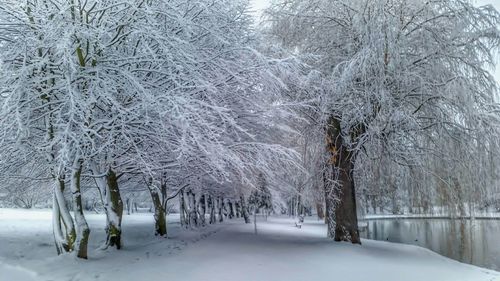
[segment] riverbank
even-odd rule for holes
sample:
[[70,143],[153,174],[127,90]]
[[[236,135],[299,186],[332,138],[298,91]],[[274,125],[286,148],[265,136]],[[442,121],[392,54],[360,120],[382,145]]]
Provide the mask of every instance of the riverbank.
[[[325,238],[325,224],[316,220],[307,220],[301,229],[296,228],[291,218],[271,218],[266,222],[258,221],[258,235],[254,234],[253,226],[236,220],[194,231],[181,231],[176,216],[169,216],[170,239],[154,238],[152,214],[135,214],[124,217],[124,249],[119,251],[113,250],[96,250],[104,239],[105,218],[101,215],[89,214],[88,218],[92,229],[90,245],[90,259],[85,262],[69,256],[56,256],[52,241],[50,211],[46,211],[0,210],[0,271],[20,275],[24,280],[0,273],[0,280],[12,281],[51,280],[57,281],[76,280],[120,280],[225,281],[260,281],[273,280],[302,281],[306,280],[323,281],[339,280],[362,281],[419,281],[426,280],[449,281],[500,281],[500,272],[493,271],[457,262],[420,247],[368,240],[363,240],[363,245],[333,242]],[[11,271],[1,271],[7,266]]]

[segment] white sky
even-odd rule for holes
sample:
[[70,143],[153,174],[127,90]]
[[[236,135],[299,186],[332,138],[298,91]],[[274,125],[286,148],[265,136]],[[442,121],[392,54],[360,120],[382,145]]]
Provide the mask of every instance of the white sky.
[[[268,6],[270,2],[270,0],[251,0],[253,6],[253,10],[255,10],[258,17],[260,16],[260,12]],[[473,1],[480,5],[491,4],[499,11],[500,11],[500,0],[476,0],[478,1]],[[500,65],[496,66],[495,76],[497,81],[500,85]],[[498,65],[499,63],[500,64],[500,54],[496,57],[498,57]]]

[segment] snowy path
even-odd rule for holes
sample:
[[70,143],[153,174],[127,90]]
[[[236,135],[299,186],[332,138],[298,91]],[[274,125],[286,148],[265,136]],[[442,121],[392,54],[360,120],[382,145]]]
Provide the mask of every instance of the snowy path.
[[353,281],[421,281],[425,280],[446,281],[465,281],[500,280],[499,273],[459,263],[419,247],[364,240],[362,246],[352,245],[345,243],[334,243],[324,238],[324,225],[316,223],[306,223],[301,230],[292,226],[292,222],[287,219],[274,219],[268,223],[261,223],[258,236],[254,235],[252,225],[243,225],[233,226],[203,242],[195,248],[189,248],[169,263],[162,272],[172,280],[257,281],[276,280],[299,281],[313,280],[318,281],[346,280]]
[[[11,213],[0,211],[0,281],[29,281],[33,280],[70,281],[156,280],[183,281],[300,281],[428,281],[500,281],[500,273],[456,262],[419,247],[365,240],[362,246],[345,243],[335,243],[325,238],[325,225],[316,221],[307,221],[301,230],[294,227],[293,221],[287,218],[273,218],[266,222],[259,222],[259,233],[255,236],[252,223],[247,225],[238,220],[202,229],[198,232],[180,230],[175,217],[170,217],[169,229],[172,239],[157,238],[152,235],[152,214],[140,214],[124,217],[125,248],[121,251],[111,250],[106,251],[92,250],[88,261],[82,261],[70,256],[57,257],[51,243],[50,212],[46,211],[27,213],[25,217],[15,211]],[[104,216],[99,215],[88,215],[92,230],[91,236],[91,249],[96,249],[103,239]],[[28,241],[27,237],[35,238]]]
[[113,276],[119,280],[140,280],[146,276],[154,280],[225,281],[274,281],[278,280],[297,281],[345,280],[352,281],[419,281],[487,281],[500,280],[499,273],[456,262],[419,247],[364,240],[362,246],[352,245],[345,243],[334,243],[324,238],[324,225],[314,222],[306,223],[302,229],[294,228],[292,220],[275,218],[266,223],[259,223],[259,235],[253,234],[253,225],[236,224],[227,226],[223,230],[192,246],[187,248],[177,256],[151,262],[144,266],[120,272]]

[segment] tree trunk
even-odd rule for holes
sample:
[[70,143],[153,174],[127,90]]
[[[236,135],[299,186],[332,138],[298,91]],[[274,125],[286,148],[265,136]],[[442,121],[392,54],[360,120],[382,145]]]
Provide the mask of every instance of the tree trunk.
[[316,207],[317,215],[319,220],[323,220],[325,216],[323,208],[323,204],[321,203],[316,203]]
[[[328,190],[328,194],[325,194],[329,214],[328,233],[330,238],[333,231],[334,233],[334,241],[349,241],[356,244],[361,244],[358,227],[355,190],[353,174],[354,168],[354,159],[353,154],[345,144],[344,137],[341,132],[340,120],[336,118],[332,117],[327,128],[327,145],[331,157],[329,161],[333,168],[332,175],[332,180],[338,183],[332,190]],[[333,218],[331,212],[332,207],[334,210],[335,224],[332,223]],[[338,202],[334,201],[338,198]],[[334,230],[332,228],[334,224]]]
[[182,227],[187,227],[186,216],[186,206],[185,201],[184,190],[182,189],[179,194],[179,207],[180,219],[180,223]]
[[244,219],[245,223],[250,223],[249,213],[248,212],[248,208],[247,208],[244,196],[240,196],[241,214]]
[[131,213],[131,200],[132,199],[128,198],[127,197],[126,202],[127,215],[130,215]]
[[82,164],[80,159],[76,159],[71,172],[71,178],[70,183],[73,196],[74,211],[76,226],[76,231],[77,231],[75,248],[77,251],[77,257],[85,259],[89,258],[88,257],[88,241],[90,233],[90,230],[84,215],[82,202],[81,187],[80,183],[81,181]]
[[[117,246],[115,247],[120,250],[122,246],[121,239],[121,225],[123,214],[123,202],[119,190],[116,173],[110,168],[104,177],[94,177],[95,181],[101,196],[101,200],[106,214],[106,228],[105,228],[107,236],[104,248]],[[90,167],[94,175],[99,175],[100,172],[95,162],[91,162]],[[130,208],[129,203],[126,208]],[[131,199],[127,199],[128,203]]]
[[187,195],[188,195],[189,212],[188,216],[189,226],[191,227],[195,227],[198,225],[198,221],[196,208],[195,195],[193,192],[194,191],[188,191]]
[[158,236],[167,237],[167,226],[164,205],[163,207],[162,201],[159,194],[157,189],[149,183],[148,187],[152,200],[154,208],[155,231],[155,235]]
[[240,203],[236,202],[233,205],[233,206],[235,209],[235,214],[236,218],[239,218],[241,215],[241,210]]
[[254,229],[254,233],[257,234],[257,215],[256,217],[257,208],[255,208],[253,209],[253,213]]
[[391,197],[392,209],[392,214],[396,215],[399,214],[399,209],[397,197],[396,192],[395,190]]
[[63,177],[59,177],[54,181],[53,208],[53,213],[52,211],[53,219],[53,231],[57,252],[59,254],[71,252],[74,250],[74,245],[76,238],[76,232],[73,220],[67,206],[66,201],[63,194],[65,187],[65,182]]
[[339,188],[335,188],[335,197],[340,199],[340,200],[335,208],[335,220],[336,224],[335,229],[335,241],[349,241],[356,244],[360,244],[361,243],[359,235],[356,204],[354,180],[353,179],[353,164],[344,160],[340,167],[339,176]]
[[116,246],[117,249],[121,249],[122,245],[121,240],[121,225],[123,214],[123,202],[119,190],[116,173],[110,168],[107,174],[107,186],[106,199],[109,205],[106,209],[107,213],[107,218],[108,224],[106,228],[107,236],[107,240],[106,244],[112,247]]
[[218,216],[219,222],[223,222],[223,216],[224,200],[221,198],[223,197],[218,197]]
[[215,224],[217,220],[216,217],[216,206],[215,200],[213,196],[209,195],[208,198],[208,203],[210,210],[210,218],[209,223],[211,224]]
[[302,199],[300,194],[298,194],[297,197],[296,207],[297,211],[296,212],[297,216],[305,215],[304,214],[304,209],[302,203]]
[[204,194],[202,194],[199,201],[199,206],[198,211],[199,209],[199,215],[200,219],[199,221],[201,226],[205,226],[206,224],[206,202],[205,198],[206,198]]
[[228,215],[229,219],[233,219],[231,218],[235,217],[234,204],[230,201],[228,201],[229,214]]
[[327,226],[327,237],[330,238],[334,238],[335,236],[335,206],[336,202],[334,193],[333,189],[335,188],[331,182],[329,182],[324,186],[325,190],[325,223]]

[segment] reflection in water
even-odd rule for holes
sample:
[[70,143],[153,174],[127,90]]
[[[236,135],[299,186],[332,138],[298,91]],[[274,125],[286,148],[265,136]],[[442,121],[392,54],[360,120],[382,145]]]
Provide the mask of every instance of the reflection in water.
[[500,270],[500,220],[459,220],[437,219],[402,219],[398,220],[388,219],[384,220],[368,220],[368,227],[362,231],[362,237],[376,240],[380,240],[417,245],[425,247],[450,258],[467,263],[496,270]]

